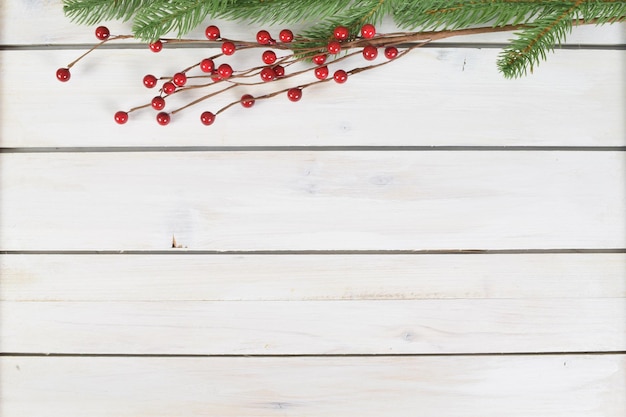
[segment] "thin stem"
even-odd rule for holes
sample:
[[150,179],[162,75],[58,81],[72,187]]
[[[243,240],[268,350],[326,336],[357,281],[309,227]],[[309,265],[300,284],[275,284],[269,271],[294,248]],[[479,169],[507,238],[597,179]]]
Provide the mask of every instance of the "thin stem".
[[199,103],[212,97],[216,95],[224,92],[238,86],[237,84],[233,84],[223,89],[204,96],[197,99],[171,112],[172,115],[177,113],[187,108]]
[[144,108],[151,107],[151,103],[150,103],[134,107],[128,110],[127,113],[131,113]]
[[122,39],[126,39],[133,38],[135,37],[132,35],[119,35],[115,36],[110,36],[109,38],[105,39],[100,42],[96,44],[91,48],[76,59],[69,64],[68,64],[66,68],[70,69],[71,68],[78,62],[92,52],[104,44],[110,41]]

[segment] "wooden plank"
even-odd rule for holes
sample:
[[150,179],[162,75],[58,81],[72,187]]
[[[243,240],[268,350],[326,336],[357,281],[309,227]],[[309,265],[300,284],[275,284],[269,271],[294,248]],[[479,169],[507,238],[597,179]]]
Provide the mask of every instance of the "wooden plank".
[[[140,80],[148,72],[164,77],[200,61],[207,54],[201,49],[177,49],[155,54],[145,50],[102,50],[75,66],[69,83],[57,82],[54,72],[78,56],[81,51],[0,51],[0,82],[3,92],[0,104],[0,147],[113,146],[423,146],[626,146],[626,127],[623,122],[626,106],[623,97],[623,51],[557,51],[529,77],[507,81],[497,70],[495,63],[499,52],[495,49],[423,49],[387,66],[358,74],[342,85],[328,83],[305,90],[302,101],[294,104],[282,96],[256,103],[253,109],[235,107],[220,115],[213,126],[202,126],[198,116],[204,111],[214,111],[245,93],[259,95],[288,85],[273,83],[230,91],[219,98],[213,98],[175,115],[169,127],[158,126],[154,111],[148,108],[134,114],[126,125],[118,126],[113,119],[114,112],[149,103],[158,92],[144,88]],[[229,60],[237,70],[259,63],[258,51],[244,51]],[[188,102],[179,95],[171,98],[166,107],[169,112]],[[313,81],[314,75],[310,72],[298,77],[293,85]],[[357,58],[352,64],[344,63],[346,69],[365,64]]]
[[[0,44],[46,44],[71,43],[93,43],[95,39],[93,33],[95,26],[79,25],[73,23],[64,17],[61,0],[48,0],[10,1],[6,0],[1,3],[0,12],[0,25],[3,29],[0,33]],[[624,30],[625,25],[608,25],[597,27],[576,27],[566,42],[573,44],[617,44],[626,42],[626,36]],[[273,34],[285,25],[246,24],[225,21],[217,19],[208,19],[205,24],[201,25],[187,36],[199,39],[204,39],[204,27],[208,24],[217,24],[221,29],[223,36],[239,39],[252,39],[257,30],[267,27]],[[475,36],[467,39],[461,38],[454,40],[462,42],[504,42],[512,35],[508,34],[493,34],[488,36]],[[126,34],[130,32],[132,24],[128,22],[109,21],[105,22],[115,34]],[[382,32],[398,31],[391,19],[387,19],[378,29]],[[287,25],[296,31],[301,25]],[[27,21],[28,25],[23,24]]]
[[66,358],[0,357],[0,373],[3,417],[82,417],[86,416],[149,417],[180,415],[189,416],[312,416],[343,417],[347,415],[412,417],[416,415],[456,417],[468,416],[499,417],[504,415],[514,417],[622,417],[626,408],[626,358],[622,355],[557,355],[549,356],[425,357],[258,358],[104,358],[72,357]]
[[15,353],[142,354],[392,354],[527,352],[567,352],[626,351],[626,298],[583,299],[489,299],[326,301],[234,301],[202,302],[189,301],[137,302],[0,302],[2,320],[2,351]]
[[0,246],[4,250],[171,250],[173,234],[179,244],[191,250],[355,250],[617,248],[626,248],[626,187],[626,161],[622,152],[349,152],[206,152],[1,154],[0,161],[2,168],[0,213],[3,231]]
[[540,298],[610,298],[626,297],[626,254],[514,254],[510,255],[203,255],[0,255],[0,274],[2,281],[0,299],[10,301],[262,301],[331,300],[397,300],[473,298],[507,299]]

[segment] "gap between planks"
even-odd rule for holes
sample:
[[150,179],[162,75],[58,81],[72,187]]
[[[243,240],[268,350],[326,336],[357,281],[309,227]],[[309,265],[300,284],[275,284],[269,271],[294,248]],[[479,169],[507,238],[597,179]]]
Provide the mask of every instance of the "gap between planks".
[[493,255],[542,254],[619,254],[626,253],[626,248],[605,248],[601,249],[579,248],[533,249],[464,249],[384,250],[221,250],[193,250],[173,248],[169,250],[0,250],[0,255],[68,255],[72,256],[83,255],[225,255],[257,255],[261,256],[270,255],[336,255],[340,256],[345,255],[363,256],[370,255]]
[[[4,50],[15,51],[36,51],[43,50],[47,51],[62,50],[83,50],[92,48],[95,44],[26,44],[22,45],[14,44],[0,44],[0,51]],[[469,43],[457,42],[435,42],[423,45],[421,48],[462,49],[502,49],[510,45],[508,43],[474,42]],[[606,45],[593,43],[588,44],[564,44],[556,46],[554,50],[626,50],[626,44],[610,44]],[[221,49],[221,43],[211,42],[207,41],[205,42],[197,42],[186,44],[179,43],[166,45],[168,49]],[[135,49],[145,50],[147,46],[143,43],[138,43],[114,44],[112,43],[99,46],[98,49],[126,50]],[[404,43],[397,46],[401,48],[406,48],[415,45],[415,43]]]
[[503,151],[514,152],[619,152],[626,151],[626,146],[507,146],[502,146],[170,146],[105,146],[83,147],[0,147],[0,153],[8,154],[55,153],[145,153],[172,152],[176,153],[193,152],[301,152],[305,151],[320,152],[356,151],[361,152],[399,151],[406,152],[431,152],[454,151],[479,152]]
[[544,352],[497,352],[437,353],[357,353],[335,354],[331,353],[325,354],[176,354],[158,353],[142,354],[130,353],[126,354],[112,353],[72,353],[56,352],[52,353],[34,352],[0,352],[0,357],[39,357],[62,358],[159,358],[165,359],[170,358],[261,358],[387,358],[454,357],[519,357],[552,356],[592,356],[625,355],[626,350],[607,350],[603,351],[570,351],[556,352],[552,351]]

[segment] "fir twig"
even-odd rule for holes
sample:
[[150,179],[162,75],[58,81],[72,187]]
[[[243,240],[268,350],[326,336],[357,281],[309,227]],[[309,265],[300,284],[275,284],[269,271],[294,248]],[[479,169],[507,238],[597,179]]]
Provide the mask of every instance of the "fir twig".
[[139,9],[135,17],[133,27],[133,33],[138,38],[150,42],[156,41],[165,34],[172,31],[176,33],[176,36],[181,37],[195,28],[209,15],[213,15],[217,14],[229,4],[229,0],[178,0],[174,2],[167,0],[157,0],[152,2],[147,6]]
[[525,75],[528,71],[533,72],[534,68],[541,60],[545,60],[547,51],[553,50],[556,45],[561,43],[572,29],[572,19],[576,14],[577,8],[586,0],[578,0],[565,10],[557,10],[551,15],[539,18],[528,24],[522,32],[518,33],[518,37],[511,42],[509,46],[505,48],[498,61],[498,67],[505,77],[513,78]]
[[597,24],[620,22],[626,20],[626,0],[375,0],[181,0],[63,0],[64,13],[76,23],[93,24],[112,19],[133,20],[133,34],[139,40],[152,42],[173,31],[180,38],[210,17],[259,23],[283,23],[316,22],[301,34],[293,45],[294,50],[310,54],[327,43],[334,27],[340,25],[348,27],[354,38],[364,23],[378,23],[386,16],[392,16],[400,28],[416,32],[464,29],[483,26],[502,27],[521,24],[526,26],[503,52],[497,65],[507,78],[518,77],[530,71],[557,45],[563,41],[572,28],[572,21],[593,22]]
[[151,3],[149,0],[63,0],[63,9],[66,16],[76,23],[83,24],[94,25],[106,20],[117,20],[126,21],[131,20],[137,11]]

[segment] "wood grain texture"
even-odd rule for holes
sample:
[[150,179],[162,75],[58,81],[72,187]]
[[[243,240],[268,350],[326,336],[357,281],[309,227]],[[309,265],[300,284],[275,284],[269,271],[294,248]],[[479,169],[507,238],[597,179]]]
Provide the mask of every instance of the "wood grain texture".
[[252,358],[34,358],[26,357],[0,358],[0,380],[12,382],[3,385],[1,409],[3,417],[82,417],[86,416],[153,417],[180,415],[193,416],[316,416],[341,417],[354,414],[366,417],[387,415],[412,417],[416,415],[463,417],[470,415],[489,417],[621,417],[626,406],[626,360],[624,355],[598,356],[554,356],[430,357]]
[[9,250],[94,250],[171,249],[173,234],[180,245],[192,250],[349,250],[626,248],[626,189],[622,186],[626,175],[626,161],[622,152],[171,152],[144,153],[1,154],[3,174],[0,183],[4,194],[0,206],[2,230],[0,249]]
[[248,301],[195,302],[191,301],[137,302],[0,302],[3,325],[0,330],[2,351],[14,353],[127,354],[308,354],[382,354],[541,352],[571,352],[626,351],[626,298],[580,299],[525,299],[519,300],[461,299],[444,300]]
[[152,255],[0,255],[0,299],[10,301],[259,301],[469,299],[626,298],[626,254],[574,254],[451,255]]
[[[306,89],[301,102],[293,103],[282,96],[256,103],[253,109],[235,107],[219,116],[214,125],[208,127],[200,124],[199,115],[208,109],[213,112],[247,92],[257,95],[290,85],[282,82],[234,90],[176,114],[169,127],[158,126],[152,108],[131,114],[131,120],[124,126],[115,125],[114,112],[149,103],[158,92],[144,88],[140,80],[147,72],[166,77],[207,57],[201,49],[177,49],[155,54],[146,50],[100,50],[72,69],[72,79],[67,83],[59,83],[54,76],[55,70],[73,60],[80,51],[0,51],[0,83],[3,93],[0,99],[0,143],[1,147],[198,146],[521,146],[626,146],[626,137],[624,89],[615,87],[622,81],[626,65],[624,51],[557,51],[530,76],[508,81],[496,70],[497,49],[422,49],[386,66],[356,75],[343,85],[328,83]],[[231,60],[235,70],[258,64],[258,51],[235,55]],[[188,102],[179,95],[169,98],[166,110],[171,111]],[[295,85],[315,80],[311,72],[298,77]],[[357,59],[344,67],[363,66],[363,59]]]
[[[568,39],[571,49],[555,51],[530,77],[506,81],[496,70],[497,47],[509,34],[451,39],[466,45],[423,48],[381,69],[356,75],[342,86],[326,84],[307,89],[297,105],[281,98],[259,103],[249,111],[236,107],[205,128],[197,116],[239,97],[243,90],[176,115],[167,129],[156,125],[153,112],[136,113],[127,126],[114,125],[113,112],[148,102],[156,92],[144,89],[140,79],[147,73],[165,76],[198,61],[216,50],[167,48],[158,55],[145,49],[103,49],[75,67],[69,84],[58,83],[53,72],[79,55],[83,46],[94,43],[93,27],[72,25],[62,15],[61,0],[0,1],[0,245],[0,281],[0,413],[1,417],[340,416],[623,417],[626,409],[626,253],[626,164],[623,151],[626,141],[624,81],[626,24],[576,28]],[[455,251],[461,249],[514,250],[504,254],[381,254],[376,251]],[[258,28],[217,21],[226,37],[250,39]],[[238,69],[260,62],[258,54],[238,54],[231,59]],[[131,24],[109,23],[112,33],[127,33]],[[523,253],[538,249],[573,249],[567,253]],[[590,249],[612,253],[575,253],[577,249]],[[487,49],[468,48],[474,42],[486,43]],[[573,51],[575,44],[600,47]],[[231,250],[273,254],[218,253]],[[172,98],[168,111],[183,103]],[[202,37],[202,27],[190,35]]]

